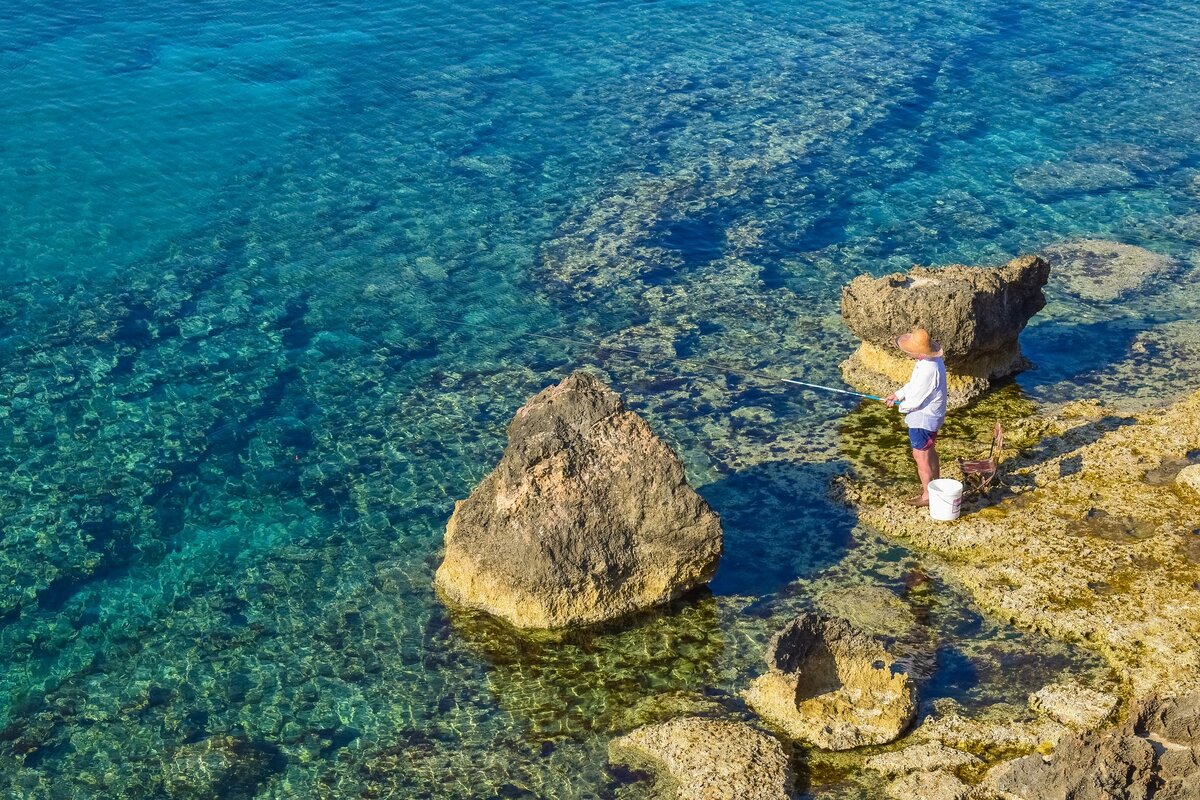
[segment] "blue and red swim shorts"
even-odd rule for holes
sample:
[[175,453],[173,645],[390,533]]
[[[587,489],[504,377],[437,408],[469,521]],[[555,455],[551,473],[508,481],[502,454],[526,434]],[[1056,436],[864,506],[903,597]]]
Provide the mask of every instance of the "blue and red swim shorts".
[[910,442],[912,449],[920,451],[928,450],[934,446],[937,436],[937,431],[931,431],[919,428],[909,428],[908,431]]

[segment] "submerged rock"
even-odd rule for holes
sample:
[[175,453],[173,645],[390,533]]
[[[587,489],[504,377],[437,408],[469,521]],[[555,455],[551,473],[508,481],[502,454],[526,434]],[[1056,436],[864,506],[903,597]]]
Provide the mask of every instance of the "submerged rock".
[[915,267],[906,274],[898,273],[876,279],[868,275],[860,275],[842,290],[842,317],[848,328],[863,341],[859,349],[841,365],[844,379],[858,389],[884,395],[908,380],[913,362],[895,347],[895,338],[917,326],[925,327],[944,347],[951,406],[963,405],[986,389],[991,381],[1012,375],[1030,366],[1019,348],[1018,337],[1031,317],[1046,305],[1042,289],[1049,277],[1049,264],[1037,256],[1024,256],[995,269],[957,265],[939,268]]
[[778,740],[744,723],[696,717],[686,717],[655,725],[645,726],[611,742],[609,750],[612,761],[650,770],[659,775],[664,785],[660,796],[682,800],[786,800],[791,797],[789,760]]
[[241,738],[232,736],[215,736],[179,748],[163,768],[163,788],[167,796],[175,800],[226,800],[237,797],[253,797],[256,788],[273,770],[273,755]]
[[1083,731],[1096,729],[1111,717],[1116,710],[1119,703],[1117,696],[1072,683],[1056,683],[1048,685],[1030,696],[1029,705],[1033,710],[1043,713],[1073,729]]
[[1045,249],[1042,254],[1053,270],[1055,281],[1069,293],[1084,300],[1099,302],[1112,302],[1146,286],[1148,282],[1166,277],[1178,267],[1174,259],[1137,246],[1099,239],[1083,239],[1054,245]]
[[454,511],[446,530],[444,559],[435,576],[436,585],[449,601],[490,612],[521,628],[553,628],[601,622],[668,601],[712,579],[723,548],[719,517],[687,483],[681,462],[639,416],[627,410],[619,396],[587,373],[577,373],[541,392],[519,409],[508,428],[509,443],[499,464]]
[[1104,733],[1076,734],[1063,738],[1050,757],[1032,755],[1001,764],[990,770],[984,784],[1005,798],[1015,800],[1105,800],[1118,797],[1139,800],[1152,797],[1158,800],[1195,800],[1200,797],[1200,691],[1176,698],[1150,698],[1136,705],[1127,722],[1120,728]]
[[1046,162],[1021,168],[1014,173],[1014,183],[1043,201],[1064,195],[1083,192],[1096,193],[1118,189],[1127,189],[1137,185],[1136,173],[1120,165],[1089,160],[1072,159],[1058,162]]
[[906,663],[890,654],[879,640],[853,629],[847,621],[810,612],[800,616],[777,633],[768,646],[766,660],[769,671],[755,680],[744,697],[759,715],[795,739],[804,740],[824,749],[837,750],[887,743],[897,738],[914,718],[917,694]]
[[827,615],[843,619],[859,630],[872,635],[901,638],[910,635],[917,627],[917,621],[910,607],[894,593],[880,586],[870,585],[856,585],[836,588],[821,593],[815,600],[817,607]]

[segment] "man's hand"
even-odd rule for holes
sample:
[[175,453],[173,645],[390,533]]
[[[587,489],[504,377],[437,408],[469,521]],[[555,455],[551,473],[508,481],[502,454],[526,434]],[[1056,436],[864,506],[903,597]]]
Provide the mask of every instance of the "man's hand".
[[897,396],[893,393],[882,399],[886,405],[891,406],[895,405],[898,401]]

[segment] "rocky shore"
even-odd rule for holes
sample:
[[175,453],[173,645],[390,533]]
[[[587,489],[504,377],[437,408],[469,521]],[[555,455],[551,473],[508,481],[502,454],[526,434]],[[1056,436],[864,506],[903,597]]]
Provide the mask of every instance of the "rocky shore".
[[[991,800],[1192,799],[1200,797],[1200,513],[1200,494],[1193,480],[1200,457],[1200,396],[1199,392],[1165,409],[1134,416],[1110,414],[1094,403],[1077,403],[1052,415],[1023,420],[1015,426],[1017,445],[1003,464],[1004,483],[988,497],[967,498],[960,520],[938,523],[905,507],[886,471],[863,470],[842,485],[845,496],[866,524],[935,558],[939,574],[966,589],[982,607],[1013,624],[1086,645],[1106,657],[1116,678],[1105,686],[1051,685],[1031,696],[1028,717],[1002,712],[993,719],[941,714],[919,723],[910,738],[984,757],[990,769],[957,758],[903,775],[887,787],[890,796]],[[977,452],[979,444],[948,441],[942,464]],[[891,756],[867,760],[868,768],[894,769]],[[1028,754],[1006,762],[1004,752]]]
[[[1156,692],[1181,692],[1200,686],[1200,496],[1188,485],[1186,468],[1200,453],[1200,396],[1199,392],[1163,410],[1135,416],[1110,416],[1095,405],[1079,404],[1035,423],[1043,435],[1018,453],[1010,453],[1003,466],[1003,486],[987,498],[967,498],[961,518],[952,524],[938,523],[906,507],[887,476],[863,474],[845,484],[845,493],[865,523],[922,551],[940,557],[944,574],[967,589],[983,607],[1015,624],[1087,644],[1111,661],[1125,696],[1140,697]],[[943,455],[944,472],[954,475],[953,457],[978,453],[979,444],[952,442]]]
[[[616,728],[609,752],[612,762],[654,773],[662,797],[787,798],[797,788],[791,771],[809,755],[840,759],[841,768],[881,776],[880,790],[890,798],[941,800],[1085,800],[1117,797],[1196,800],[1200,765],[1200,394],[1141,415],[1113,413],[1096,402],[1079,402],[1046,412],[1004,404],[1001,390],[962,411],[942,445],[943,474],[956,477],[955,459],[978,457],[994,414],[1003,418],[1009,443],[1002,456],[1002,482],[987,495],[967,497],[960,520],[935,522],[903,502],[910,464],[865,458],[854,438],[858,426],[877,430],[881,411],[868,404],[850,414],[842,428],[852,469],[834,488],[861,523],[919,554],[927,566],[999,620],[1095,651],[1111,665],[1111,679],[1082,681],[1066,674],[1030,693],[1026,704],[997,703],[968,711],[943,697],[918,716],[918,698],[938,659],[929,643],[894,631],[919,627],[908,608],[886,589],[874,615],[852,603],[841,609],[835,594],[798,607],[765,647],[766,670],[739,669],[737,689],[722,701],[661,702],[679,712]],[[534,396],[513,418],[504,455],[496,467],[454,511],[436,584],[449,604],[487,612],[519,628],[563,628],[607,621],[677,598],[711,579],[722,550],[721,521],[686,481],[679,459],[621,399],[592,375],[578,373]],[[1026,257],[959,286],[954,269],[937,274],[941,291],[1024,296],[1007,327],[994,320],[994,347],[961,341],[959,354],[1003,353],[1009,370],[1023,367],[1016,336],[1040,304],[1047,263]],[[855,282],[860,312],[870,291],[910,290],[916,277]],[[979,374],[971,392],[980,393],[1001,373]]]

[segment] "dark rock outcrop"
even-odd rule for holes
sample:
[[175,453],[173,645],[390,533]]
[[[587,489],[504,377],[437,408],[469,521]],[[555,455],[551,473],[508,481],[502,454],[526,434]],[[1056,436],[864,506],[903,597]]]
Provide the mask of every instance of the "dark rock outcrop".
[[1060,741],[1050,757],[1031,755],[998,765],[989,772],[985,784],[1002,797],[1017,800],[1110,800],[1115,797],[1137,800],[1200,800],[1200,691],[1176,698],[1150,698],[1136,705],[1124,725],[1108,732],[1071,735]]
[[610,743],[610,760],[649,770],[660,777],[660,796],[682,800],[786,800],[791,797],[790,786],[792,781],[789,760],[780,742],[746,723],[698,717],[684,717],[640,728]]
[[862,342],[858,350],[841,365],[845,381],[865,391],[884,395],[909,379],[913,362],[895,347],[895,338],[917,326],[925,328],[944,346],[951,405],[962,405],[985,390],[991,381],[1014,374],[1030,366],[1019,348],[1018,337],[1031,317],[1045,306],[1044,288],[1049,276],[1049,263],[1036,256],[1024,256],[995,269],[957,265],[938,268],[915,267],[906,274],[898,273],[876,279],[866,274],[856,278],[842,290],[842,320]]
[[768,672],[755,680],[745,695],[748,704],[762,717],[794,738],[828,750],[841,750],[893,741],[909,726],[916,712],[916,690],[906,662],[893,656],[879,640],[853,629],[847,621],[810,612],[802,614],[778,632],[769,643],[766,656]]
[[712,579],[723,548],[719,517],[687,483],[680,460],[618,396],[590,374],[577,373],[531,398],[508,425],[508,445],[499,464],[464,501],[458,502],[446,530],[444,559],[436,574],[436,586],[449,601],[495,614],[522,628],[556,628],[604,621],[667,601]]

